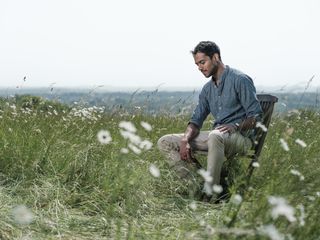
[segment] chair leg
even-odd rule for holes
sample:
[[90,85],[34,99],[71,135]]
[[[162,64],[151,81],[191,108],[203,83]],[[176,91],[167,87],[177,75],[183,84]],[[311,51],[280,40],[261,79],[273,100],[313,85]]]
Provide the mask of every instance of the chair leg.
[[258,158],[255,154],[252,158],[252,159],[249,166],[248,167],[248,171],[247,169],[248,173],[246,179],[246,186],[247,184],[247,187],[250,182],[251,177],[254,169],[253,164],[253,163],[258,162]]

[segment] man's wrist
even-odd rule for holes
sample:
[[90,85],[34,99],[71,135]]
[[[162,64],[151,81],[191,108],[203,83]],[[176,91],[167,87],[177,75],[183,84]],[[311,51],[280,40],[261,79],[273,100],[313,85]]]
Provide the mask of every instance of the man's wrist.
[[238,131],[240,127],[239,123],[235,123],[231,125],[235,126],[234,127],[236,131]]
[[189,142],[187,138],[185,137],[184,136],[181,140],[181,143],[188,143]]

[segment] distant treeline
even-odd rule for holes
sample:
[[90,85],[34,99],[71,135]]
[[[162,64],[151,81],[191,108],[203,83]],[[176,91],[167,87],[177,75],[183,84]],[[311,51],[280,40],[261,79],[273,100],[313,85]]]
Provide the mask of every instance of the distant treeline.
[[[12,98],[17,95],[26,95],[42,97],[46,100],[54,101],[71,106],[82,106],[86,107],[95,106],[104,106],[107,111],[113,111],[119,109],[130,111],[141,111],[152,114],[161,114],[165,113],[174,114],[187,114],[191,112],[197,103],[199,92],[197,91],[142,91],[138,90],[134,92],[108,92],[88,90],[54,89],[20,89],[15,91],[15,92],[3,89],[0,89],[0,95],[4,98]],[[286,112],[295,109],[311,109],[319,111],[319,103],[320,97],[318,92],[290,93],[282,92],[280,93],[270,93],[270,94],[277,96],[279,100],[275,109],[276,112]]]

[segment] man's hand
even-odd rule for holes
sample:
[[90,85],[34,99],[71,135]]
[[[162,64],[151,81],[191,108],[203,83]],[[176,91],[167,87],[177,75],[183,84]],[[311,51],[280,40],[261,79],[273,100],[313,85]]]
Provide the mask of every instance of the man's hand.
[[189,123],[186,130],[184,135],[180,143],[180,154],[181,160],[183,160],[187,161],[192,159],[191,152],[191,147],[189,143],[191,141],[199,134],[199,129],[196,124],[190,123]]
[[237,128],[234,124],[223,124],[225,125],[221,125],[215,128],[216,129],[223,133],[232,133],[236,132]]
[[185,160],[186,161],[190,159],[191,157],[191,149],[190,145],[187,140],[182,139],[180,145],[180,156],[181,160]]

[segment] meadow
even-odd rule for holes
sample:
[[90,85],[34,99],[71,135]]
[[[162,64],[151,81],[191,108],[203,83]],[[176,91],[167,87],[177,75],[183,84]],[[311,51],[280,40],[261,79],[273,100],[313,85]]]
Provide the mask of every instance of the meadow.
[[[0,239],[270,239],[274,240],[283,239],[320,239],[320,215],[318,211],[320,202],[320,165],[319,142],[320,122],[319,113],[315,111],[300,109],[280,114],[274,114],[261,155],[245,192],[241,189],[246,179],[246,169],[250,160],[245,157],[233,159],[224,166],[230,171],[233,184],[228,187],[232,197],[228,200],[217,204],[198,201],[190,192],[190,186],[179,179],[156,147],[157,139],[167,133],[184,132],[189,114],[145,114],[142,109],[132,106],[131,112],[120,108],[106,112],[103,107],[87,107],[80,104],[71,107],[52,101],[47,101],[40,98],[27,98],[23,100],[13,97],[0,99]],[[204,129],[210,129],[210,118],[204,125]],[[200,162],[205,163],[205,156],[199,156]]]

